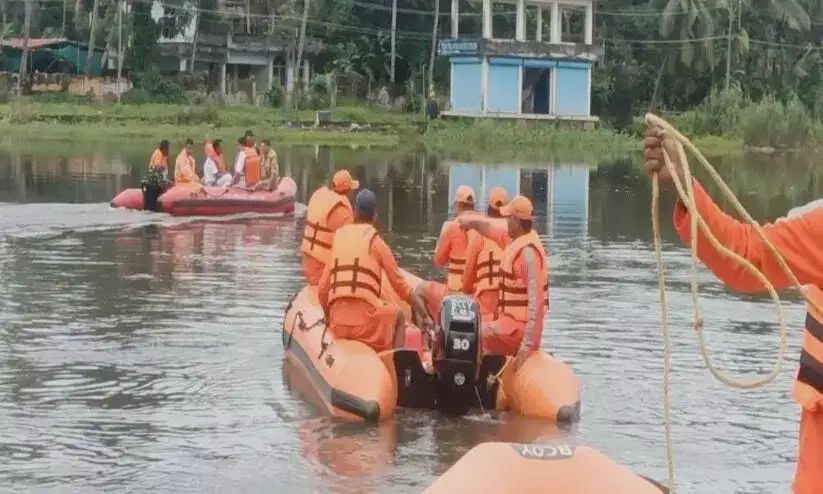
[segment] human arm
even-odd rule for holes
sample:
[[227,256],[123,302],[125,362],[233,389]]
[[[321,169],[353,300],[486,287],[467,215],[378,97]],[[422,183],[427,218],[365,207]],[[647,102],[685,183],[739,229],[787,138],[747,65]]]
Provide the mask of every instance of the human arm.
[[501,248],[505,248],[511,241],[507,231],[494,222],[487,218],[473,215],[471,216],[462,217],[457,220],[461,228],[469,230],[473,230],[497,243]]
[[[693,179],[695,207],[719,242],[751,263],[766,276],[777,289],[787,288],[791,283],[766,244],[752,225],[738,221],[722,211],[698,182]],[[809,209],[794,217],[761,226],[766,237],[772,243],[802,284],[823,285],[823,272],[820,268],[823,263],[823,250],[818,247],[815,241],[823,232],[823,209]],[[656,126],[648,126],[644,142],[645,166],[648,176],[658,176],[662,184],[671,185],[673,170],[685,184],[684,165],[670,139],[663,139],[664,133]],[[744,292],[758,292],[766,290],[759,280],[735,262],[727,259],[711,245],[703,232],[699,230],[697,238],[698,257],[722,281],[733,290]],[[691,217],[682,202],[678,200],[674,213],[674,225],[678,234],[687,245],[691,243]],[[664,147],[670,159],[671,169],[665,165],[663,153]]]
[[470,295],[474,293],[474,287],[476,283],[477,271],[478,257],[482,248],[482,237],[478,234],[470,234],[468,245],[466,251],[466,262],[462,278],[462,292]]
[[[816,240],[823,237],[823,209],[811,209],[798,216],[762,226],[766,238],[772,243],[802,284],[812,284],[823,287],[823,251]],[[739,221],[724,213],[695,179],[694,184],[694,198],[697,210],[720,243],[750,262],[778,289],[790,288],[791,283],[775,258],[753,226]],[[722,281],[733,290],[750,293],[765,291],[764,287],[760,281],[738,264],[726,258],[711,245],[703,232],[698,232],[698,255],[701,261]],[[674,225],[680,238],[688,245],[691,241],[691,227],[690,214],[679,200],[674,210]]]
[[324,314],[328,314],[328,301],[330,289],[330,282],[331,276],[330,269],[328,265],[326,265],[321,276],[318,286],[317,295],[318,293],[318,300],[322,308],[323,308]]
[[389,247],[381,237],[375,236],[371,246],[371,253],[374,258],[377,259],[388,281],[400,299],[410,304],[412,303],[411,298],[412,289],[405,279],[401,272],[394,256]]
[[525,248],[514,268],[516,276],[524,280],[527,290],[527,321],[525,327],[524,337],[517,355],[517,366],[521,366],[530,351],[539,349],[542,335],[545,312],[545,303],[542,285],[545,281],[539,278],[539,265],[546,260],[539,258],[538,252],[532,248]]

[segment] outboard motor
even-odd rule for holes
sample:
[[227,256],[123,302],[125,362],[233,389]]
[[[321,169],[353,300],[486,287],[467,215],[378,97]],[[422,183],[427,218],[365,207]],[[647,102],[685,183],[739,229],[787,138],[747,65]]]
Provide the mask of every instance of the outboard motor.
[[444,413],[452,415],[463,415],[477,402],[475,386],[477,376],[480,347],[480,316],[479,305],[474,298],[459,294],[445,296],[442,302],[440,311],[441,343],[439,358],[435,363],[438,372],[437,395],[437,407]]

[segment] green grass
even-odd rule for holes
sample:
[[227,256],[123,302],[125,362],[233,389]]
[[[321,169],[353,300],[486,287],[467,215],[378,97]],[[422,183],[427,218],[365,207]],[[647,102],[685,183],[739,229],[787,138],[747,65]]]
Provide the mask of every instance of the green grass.
[[431,126],[424,136],[424,143],[429,149],[446,153],[456,158],[482,158],[491,160],[502,159],[535,158],[567,160],[626,156],[626,154],[640,149],[641,144],[639,140],[627,134],[621,134],[608,129],[583,129],[556,127],[543,121],[532,124],[517,123],[488,120],[479,121],[438,123]]
[[[339,107],[332,112],[333,127],[329,129],[311,129],[315,114],[312,110],[291,112],[273,108],[252,107],[173,105],[150,104],[142,105],[47,103],[23,101],[0,105],[0,132],[6,135],[62,140],[105,140],[134,138],[182,140],[190,136],[196,140],[206,137],[233,140],[250,128],[258,135],[289,143],[397,146],[400,142],[400,136],[416,132],[417,124],[409,115],[360,107]],[[353,123],[361,127],[355,130],[350,129]]]

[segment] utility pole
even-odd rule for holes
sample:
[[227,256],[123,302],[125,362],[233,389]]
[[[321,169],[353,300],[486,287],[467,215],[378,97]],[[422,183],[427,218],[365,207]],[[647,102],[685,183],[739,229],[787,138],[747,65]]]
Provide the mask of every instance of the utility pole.
[[61,35],[65,38],[66,20],[67,0],[63,0],[62,18],[62,22]]
[[296,60],[296,64],[294,69],[295,75],[294,77],[297,81],[296,87],[300,87],[299,80],[300,68],[302,64],[302,60],[304,48],[307,21],[310,4],[310,0],[304,0],[304,8],[299,39],[297,55]]
[[391,34],[391,51],[390,74],[390,80],[392,88],[392,95],[394,91],[395,75],[396,42],[396,32],[397,10],[397,0],[392,0],[392,11]]
[[[439,0],[434,0],[434,10],[433,15],[434,15],[432,35],[432,41],[428,72],[428,86],[433,87],[433,76],[435,59],[436,55],[439,21],[439,16],[440,4]],[[424,86],[424,94],[427,94],[428,88]]]
[[91,69],[94,51],[95,31],[97,17],[97,13],[99,4],[99,0],[94,0],[92,13],[90,21],[90,28],[89,41],[87,49],[87,54],[85,70],[85,77],[88,79]]
[[121,102],[121,83],[123,59],[122,42],[122,30],[123,0],[118,0],[118,40],[117,73],[116,87],[118,104]]
[[195,8],[194,30],[193,37],[192,50],[191,61],[189,69],[189,72],[193,74],[196,60],[196,54],[198,38],[200,18],[201,14],[200,9],[200,2],[198,1]]
[[731,56],[732,52],[731,48],[732,40],[732,25],[733,19],[732,4],[730,1],[728,11],[728,24],[727,41],[726,72],[725,89],[728,91],[730,88],[731,66]]
[[32,5],[33,0],[25,0],[24,13],[24,36],[22,54],[20,62],[17,89],[17,94],[19,97],[22,93],[21,90],[23,82],[27,77],[28,73],[29,43],[31,25]]

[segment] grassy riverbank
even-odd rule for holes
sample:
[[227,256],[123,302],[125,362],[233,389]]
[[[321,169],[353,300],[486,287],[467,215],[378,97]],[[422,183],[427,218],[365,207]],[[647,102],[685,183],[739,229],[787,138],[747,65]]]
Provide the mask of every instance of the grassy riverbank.
[[[314,128],[314,110],[287,112],[276,108],[155,104],[138,105],[21,102],[0,105],[0,136],[62,141],[101,141],[114,142],[132,139],[158,141],[166,138],[177,144],[190,136],[197,142],[207,138],[220,138],[230,142],[251,128],[259,138],[268,137],[281,144],[308,144],[393,147],[422,145],[433,151],[464,159],[583,159],[625,155],[640,150],[641,141],[637,133],[622,133],[606,128],[589,129],[559,128],[543,123],[518,123],[487,120],[465,121],[437,121],[427,126],[419,115],[360,107],[340,107],[332,110],[332,124],[325,128]],[[708,137],[695,141],[707,154],[724,153],[743,148],[742,140]]]

